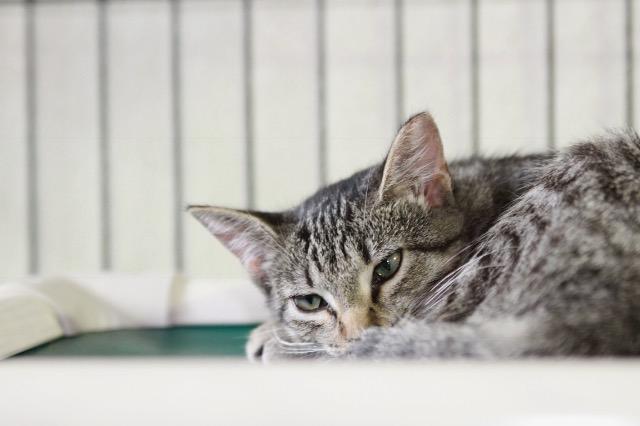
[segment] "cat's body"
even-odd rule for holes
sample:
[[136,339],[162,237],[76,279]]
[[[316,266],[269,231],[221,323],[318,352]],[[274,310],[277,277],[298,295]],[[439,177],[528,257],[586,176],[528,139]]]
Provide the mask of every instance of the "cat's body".
[[436,128],[428,115],[418,115],[402,128],[385,162],[322,190],[294,209],[278,214],[238,214],[226,209],[195,208],[194,214],[242,259],[254,278],[264,288],[275,317],[253,334],[248,354],[266,360],[296,357],[389,358],[514,357],[536,355],[640,355],[640,141],[635,134],[613,135],[606,139],[582,143],[558,154],[459,161],[446,166]]
[[[640,139],[631,135],[616,135],[609,139],[579,144],[563,153],[533,165],[525,181],[526,189],[479,240],[477,247],[453,279],[449,290],[439,303],[421,307],[422,311],[415,313],[427,321],[410,321],[395,329],[371,329],[349,350],[357,357],[511,357],[533,355],[640,355]],[[515,182],[507,175],[502,185],[514,188]],[[451,167],[455,188],[457,164]],[[494,211],[506,204],[500,203]]]

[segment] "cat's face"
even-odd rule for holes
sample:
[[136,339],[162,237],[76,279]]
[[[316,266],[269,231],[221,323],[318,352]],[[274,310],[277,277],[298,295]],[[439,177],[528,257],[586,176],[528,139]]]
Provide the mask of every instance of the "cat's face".
[[429,293],[429,288],[453,265],[446,263],[461,248],[457,238],[461,230],[462,221],[459,213],[453,208],[429,210],[413,202],[403,200],[369,206],[340,198],[309,214],[292,226],[283,240],[282,249],[270,262],[266,278],[270,287],[270,303],[281,328],[282,338],[291,341],[314,342],[337,349],[351,339],[357,338],[364,329],[371,326],[388,326],[413,313],[412,308]]
[[371,326],[387,326],[412,315],[417,305],[427,303],[434,283],[452,269],[451,259],[461,248],[459,238],[463,223],[462,215],[456,207],[437,129],[430,116],[422,113],[408,121],[398,134],[383,167],[372,168],[320,192],[293,210],[282,213],[258,213],[203,206],[191,208],[191,212],[234,253],[240,258],[254,280],[266,293],[276,324],[276,337],[285,348],[290,343],[292,350],[305,350],[297,342],[318,344],[325,350],[336,350]]

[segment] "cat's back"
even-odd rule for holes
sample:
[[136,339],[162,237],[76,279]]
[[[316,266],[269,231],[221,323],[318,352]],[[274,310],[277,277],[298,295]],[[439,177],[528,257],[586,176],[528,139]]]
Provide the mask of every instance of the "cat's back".
[[619,354],[640,352],[638,336],[640,320],[640,198],[640,141],[636,133],[622,133],[577,144],[556,155],[550,162],[539,168],[537,182],[503,218],[495,229],[493,251],[508,268],[499,268],[497,281],[502,283],[493,289],[493,297],[488,297],[484,313],[509,312],[518,316],[528,312],[530,326],[539,327],[537,337],[541,348],[548,344],[552,353]]
[[590,237],[618,235],[621,240],[629,239],[640,233],[640,139],[637,134],[629,132],[578,143],[560,152],[532,171],[530,187],[512,207],[508,209],[489,234],[489,240],[505,240],[504,235],[519,235],[515,245],[513,240],[510,246],[529,252],[550,238],[559,246],[566,246],[572,239],[584,240]]
[[619,133],[603,138],[579,143],[559,153],[546,164],[538,168],[536,181],[517,203],[500,219],[490,233],[487,248],[492,253],[492,262],[510,266],[496,269],[495,281],[499,283],[490,293],[505,295],[506,299],[498,296],[488,309],[525,311],[542,306],[550,314],[554,312],[565,321],[583,320],[588,313],[619,312],[614,322],[626,319],[640,320],[640,196],[640,140],[635,133]]
[[550,239],[549,243],[561,247],[567,244],[573,254],[586,252],[588,261],[607,258],[611,263],[624,262],[640,251],[640,140],[637,134],[629,132],[609,135],[605,137],[573,145],[540,170],[538,189],[534,188],[532,195],[545,198],[540,204],[548,210]]
[[569,206],[580,206],[584,208],[603,207],[618,205],[624,205],[631,208],[637,208],[640,201],[640,139],[636,133],[626,132],[613,134],[590,141],[575,144],[559,154],[549,163],[539,170],[539,184],[544,191],[561,195],[562,202]]

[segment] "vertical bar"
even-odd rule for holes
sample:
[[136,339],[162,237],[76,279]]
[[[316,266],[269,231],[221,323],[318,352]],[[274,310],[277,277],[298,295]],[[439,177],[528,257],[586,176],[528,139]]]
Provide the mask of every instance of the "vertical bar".
[[317,107],[318,135],[318,160],[319,182],[322,187],[327,184],[327,136],[326,132],[327,126],[326,101],[326,86],[327,82],[326,77],[326,25],[325,21],[326,15],[326,7],[325,0],[316,0],[316,35],[317,67],[317,99],[318,103]]
[[171,108],[173,135],[173,187],[175,208],[174,209],[174,266],[177,271],[182,271],[184,267],[184,231],[183,226],[184,204],[183,175],[182,117],[181,56],[181,0],[171,0],[170,26],[171,74]]
[[479,139],[480,137],[480,88],[479,83],[480,79],[479,74],[479,30],[478,7],[478,0],[470,0],[470,54],[471,80],[470,84],[471,94],[471,133],[472,151],[474,155],[479,153],[480,143]]
[[255,175],[254,134],[254,124],[253,115],[254,111],[253,98],[253,43],[252,0],[243,0],[243,35],[244,87],[245,103],[244,107],[245,119],[245,135],[246,151],[245,155],[246,167],[246,189],[247,197],[246,204],[249,209],[253,208],[255,204],[255,187],[254,183]]
[[27,202],[28,228],[29,266],[28,270],[30,274],[38,274],[40,267],[39,248],[38,193],[37,131],[37,126],[36,79],[37,68],[36,57],[36,40],[35,9],[36,5],[34,0],[25,0],[25,50],[26,90],[27,138],[27,162],[26,167],[27,177],[28,204]]
[[634,128],[634,74],[635,65],[634,60],[634,17],[633,0],[625,0],[625,70],[626,92],[625,96],[626,104],[625,113],[626,111],[626,125],[630,128]]
[[556,146],[555,110],[556,102],[556,89],[555,85],[556,81],[555,48],[556,39],[555,34],[555,7],[554,0],[546,0],[546,43],[547,85],[546,89],[547,95],[547,141],[549,149],[554,149]]
[[98,81],[98,107],[99,121],[100,189],[101,239],[101,266],[103,270],[110,270],[112,266],[111,214],[110,160],[109,139],[109,110],[110,106],[109,99],[109,93],[108,20],[108,7],[107,0],[99,0],[97,11]]
[[395,55],[394,62],[395,84],[395,98],[396,120],[396,124],[399,125],[404,121],[404,49],[404,0],[394,0],[394,51]]

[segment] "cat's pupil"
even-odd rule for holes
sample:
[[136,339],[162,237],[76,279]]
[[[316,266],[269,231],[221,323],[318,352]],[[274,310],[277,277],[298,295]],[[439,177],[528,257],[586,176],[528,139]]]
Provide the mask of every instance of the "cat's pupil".
[[380,271],[379,271],[382,276],[386,275],[391,269],[390,261],[387,259],[383,261],[383,262],[381,265]]

